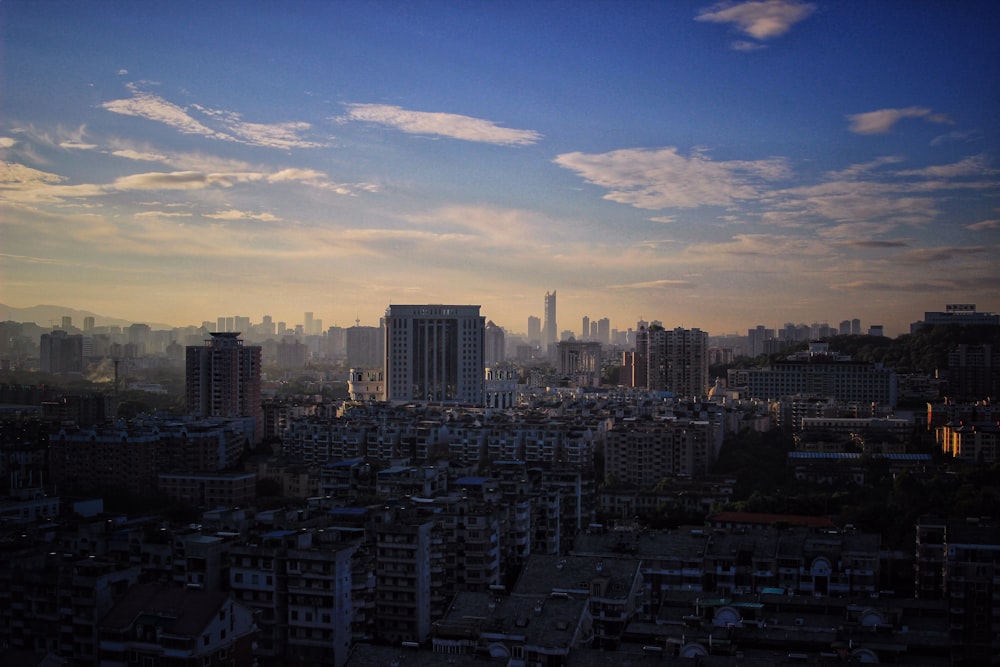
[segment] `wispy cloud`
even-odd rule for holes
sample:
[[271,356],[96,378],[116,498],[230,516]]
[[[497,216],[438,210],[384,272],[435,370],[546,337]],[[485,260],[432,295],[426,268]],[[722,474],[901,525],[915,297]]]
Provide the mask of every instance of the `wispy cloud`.
[[849,131],[860,134],[877,134],[889,132],[899,120],[906,118],[922,118],[928,122],[944,124],[954,123],[948,115],[934,112],[929,108],[914,106],[905,108],[890,108],[850,115],[846,116],[850,123]]
[[[786,34],[795,24],[808,18],[816,8],[813,4],[798,2],[794,0],[763,0],[738,3],[720,3],[704,9],[696,16],[696,20],[724,24],[731,24],[739,31],[757,40],[769,40]],[[763,45],[745,41],[737,41],[732,44],[733,49],[744,51],[755,50]]]
[[536,131],[507,128],[501,126],[490,120],[450,113],[416,111],[404,109],[398,106],[378,104],[348,104],[346,120],[376,123],[397,129],[403,132],[414,134],[442,136],[461,140],[502,145],[531,145],[541,140],[542,135]]
[[627,284],[609,285],[607,289],[622,290],[647,290],[668,287],[676,288],[679,287],[696,287],[697,285],[690,280],[680,279],[657,279],[657,280],[637,282]]
[[223,220],[253,220],[267,222],[277,222],[281,220],[273,214],[264,212],[260,213],[230,209],[231,210],[221,211],[210,214],[205,214],[204,217],[212,219]]
[[185,134],[191,134],[200,135],[217,139],[232,140],[229,136],[219,133],[196,120],[183,108],[147,91],[142,90],[138,84],[130,83],[125,85],[133,95],[129,98],[109,101],[99,105],[103,109],[119,114],[143,118],[165,124]]
[[[313,127],[307,122],[256,123],[245,121],[238,112],[207,108],[198,104],[182,107],[146,90],[138,82],[125,85],[133,96],[129,98],[104,102],[100,107],[115,113],[143,118],[165,124],[185,134],[201,135],[213,139],[286,150],[296,148],[315,148],[325,146],[326,142],[308,139],[304,136]],[[195,118],[194,112],[198,113],[202,118]]]
[[707,205],[729,205],[739,200],[751,199],[760,195],[760,182],[782,179],[789,174],[783,159],[768,159],[753,161],[711,161],[705,153],[696,151],[689,158],[679,154],[675,146],[657,149],[632,148],[618,150],[602,154],[568,153],[557,156],[553,161],[560,166],[575,172],[588,182],[610,190],[603,198],[643,209],[689,208]]
[[1000,230],[1000,219],[991,219],[989,220],[985,220],[967,225],[966,228],[972,231],[987,231]]

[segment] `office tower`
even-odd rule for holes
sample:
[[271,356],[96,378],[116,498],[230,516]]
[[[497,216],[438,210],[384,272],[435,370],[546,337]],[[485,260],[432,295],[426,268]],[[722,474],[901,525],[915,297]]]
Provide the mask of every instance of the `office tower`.
[[49,373],[81,373],[83,369],[83,337],[79,335],[71,335],[64,331],[58,330],[49,333],[40,336],[40,367],[42,372]]
[[546,346],[554,345],[559,340],[558,333],[556,315],[556,291],[554,290],[550,293],[546,292],[544,302],[544,333]]
[[588,316],[583,316],[582,320],[581,333],[581,340],[587,340],[590,336],[590,320]]
[[838,334],[841,335],[849,335],[851,331],[851,324],[850,320],[844,320],[839,323]]
[[64,330],[68,330],[72,328],[72,316],[61,316],[61,328]]
[[697,329],[676,328],[672,330],[650,327],[647,358],[648,370],[648,386],[649,390],[672,392],[677,396],[690,397],[701,397],[707,392],[708,378],[707,333]]
[[598,335],[598,324],[596,320],[590,323],[589,339],[596,339]]
[[88,316],[84,318],[83,325],[83,329],[86,333],[92,331],[95,327],[95,318],[92,316]]
[[534,344],[539,344],[541,341],[541,319],[535,316],[528,316],[528,341]]
[[269,315],[264,315],[259,328],[260,333],[266,336],[272,336],[276,333],[275,324],[271,316]]
[[856,318],[851,320],[851,335],[861,335],[862,332],[861,327],[861,320]]
[[187,346],[186,351],[186,400],[189,413],[201,417],[253,417],[255,421],[255,436],[261,432],[261,346],[244,346],[238,332],[216,332],[201,346]]
[[480,305],[389,305],[385,317],[385,372],[387,401],[417,401],[483,404],[485,318],[480,315]]
[[247,331],[251,331],[251,323],[249,317],[241,316],[234,316],[234,330],[242,332]]

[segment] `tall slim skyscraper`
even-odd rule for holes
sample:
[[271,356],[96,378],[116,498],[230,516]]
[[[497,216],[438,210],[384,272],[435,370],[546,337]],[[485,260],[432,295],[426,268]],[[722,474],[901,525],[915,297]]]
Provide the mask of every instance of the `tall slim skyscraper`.
[[556,315],[556,291],[554,290],[550,293],[546,291],[544,303],[544,329],[545,341],[547,346],[554,345],[559,339]]
[[484,373],[485,318],[480,315],[480,305],[389,305],[385,317],[385,364],[386,398],[390,401],[422,401],[431,402],[483,404]]
[[581,334],[581,340],[586,340],[590,338],[590,318],[586,315],[582,317]]
[[261,408],[261,346],[244,346],[239,332],[217,332],[201,346],[187,346],[186,351],[186,391],[187,409],[191,414],[202,417],[251,417],[255,418],[254,437],[259,438],[262,431]]

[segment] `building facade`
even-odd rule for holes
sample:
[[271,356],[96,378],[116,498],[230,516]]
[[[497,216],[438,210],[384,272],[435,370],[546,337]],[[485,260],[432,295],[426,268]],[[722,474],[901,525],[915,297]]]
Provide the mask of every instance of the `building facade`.
[[261,402],[261,346],[245,346],[238,332],[211,333],[212,338],[200,346],[187,346],[186,351],[186,396],[188,413],[202,417],[253,417],[255,422],[253,441],[259,440],[262,425]]
[[390,305],[385,316],[386,336],[385,363],[386,399],[390,401],[483,404],[485,320],[480,314],[480,305]]

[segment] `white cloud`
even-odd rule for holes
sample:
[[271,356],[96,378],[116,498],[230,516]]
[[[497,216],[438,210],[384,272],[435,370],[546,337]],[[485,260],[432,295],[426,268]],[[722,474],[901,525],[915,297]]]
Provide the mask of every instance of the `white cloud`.
[[60,148],[75,150],[92,150],[98,147],[96,144],[94,144],[79,142],[66,141],[59,144]]
[[142,152],[130,149],[112,151],[112,155],[132,160],[143,161],[151,161],[160,162],[166,159],[165,155],[154,153]]
[[606,199],[644,209],[689,208],[707,205],[730,205],[739,200],[753,199],[760,195],[759,181],[784,179],[788,173],[785,162],[779,158],[754,161],[711,161],[703,152],[695,152],[689,157],[680,156],[674,146],[657,149],[623,149],[602,154],[568,153],[557,156],[553,162],[575,172],[588,182],[607,189]]
[[[126,85],[132,94],[131,98],[106,102],[100,105],[104,109],[120,114],[140,117],[163,123],[183,133],[199,135],[215,139],[286,150],[294,148],[316,148],[327,144],[306,139],[302,135],[311,129],[311,125],[305,122],[255,123],[244,121],[238,112],[212,109],[195,104],[189,108],[206,117],[204,122],[195,118],[187,108],[179,106],[141,88],[138,84],[132,83]],[[219,124],[219,128],[210,127],[209,123]]]
[[9,137],[0,137],[0,148],[9,148],[15,145],[18,141],[13,138]]
[[948,124],[954,123],[946,114],[935,113],[929,108],[913,106],[905,108],[890,108],[846,116],[851,123],[849,131],[860,134],[876,134],[889,132],[899,120],[905,118],[922,118],[928,122]]
[[538,142],[543,137],[540,133],[530,130],[522,130],[501,127],[492,121],[451,113],[410,111],[397,106],[377,104],[348,104],[347,120],[377,123],[391,127],[407,133],[442,136],[469,141],[505,145],[530,145]]
[[763,0],[738,3],[739,4],[721,3],[701,11],[695,19],[701,21],[732,24],[740,31],[758,40],[767,40],[786,34],[793,25],[807,18],[815,9],[815,5],[788,0]]
[[132,98],[109,101],[99,105],[104,109],[116,113],[144,118],[165,124],[185,134],[193,134],[220,139],[232,139],[206,126],[190,116],[186,110],[158,96],[140,89],[138,85],[131,83],[126,85],[132,94]]
[[231,209],[230,210],[222,211],[212,214],[206,214],[204,217],[212,219],[225,220],[255,220],[269,222],[276,222],[281,220],[271,213],[256,213],[248,211],[243,211]]
[[10,184],[27,185],[45,183],[57,183],[65,179],[58,175],[34,169],[17,163],[7,162],[3,162],[0,166],[0,184]]

